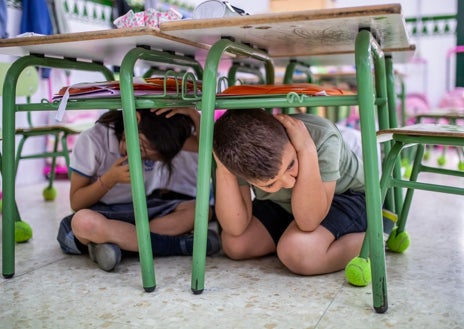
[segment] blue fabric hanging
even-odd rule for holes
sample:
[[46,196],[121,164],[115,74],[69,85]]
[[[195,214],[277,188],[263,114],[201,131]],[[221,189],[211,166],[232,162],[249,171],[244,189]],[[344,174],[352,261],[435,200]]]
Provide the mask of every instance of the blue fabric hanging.
[[7,4],[6,0],[0,0],[0,38],[8,38],[7,27]]
[[53,28],[48,7],[46,0],[22,0],[22,14],[20,28],[20,33],[32,32],[46,35],[53,34]]
[[[22,14],[20,26],[20,33],[30,32],[47,35],[53,34],[53,26],[51,22],[50,14],[46,0],[22,0]],[[41,74],[42,78],[49,78],[50,73],[50,69],[42,69]]]

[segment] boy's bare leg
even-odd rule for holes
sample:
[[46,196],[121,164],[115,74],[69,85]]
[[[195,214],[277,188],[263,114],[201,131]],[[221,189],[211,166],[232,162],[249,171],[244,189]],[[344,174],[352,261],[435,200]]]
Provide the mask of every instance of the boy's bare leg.
[[253,258],[267,255],[276,251],[276,246],[270,234],[259,220],[253,217],[248,227],[242,235],[238,236],[234,236],[223,231],[221,236],[222,240],[222,248],[225,254],[229,257],[236,260]]
[[287,229],[281,238],[277,247],[277,253],[279,258],[288,269],[295,273],[303,275],[314,275],[333,272],[343,270],[346,265],[350,260],[359,255],[363,242],[365,233],[353,233],[345,235],[337,240],[334,237],[325,227],[319,226],[314,232],[304,232],[298,229],[294,221]]

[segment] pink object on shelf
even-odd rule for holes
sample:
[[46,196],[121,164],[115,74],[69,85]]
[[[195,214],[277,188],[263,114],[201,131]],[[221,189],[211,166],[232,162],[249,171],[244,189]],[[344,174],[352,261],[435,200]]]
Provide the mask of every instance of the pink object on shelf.
[[158,13],[155,9],[149,8],[144,13],[144,22],[145,26],[158,27],[159,27]]
[[182,18],[182,14],[171,8],[166,12],[158,12],[157,14],[158,20],[158,24],[160,24],[163,22],[168,21],[172,21],[179,20]]
[[145,27],[158,27],[161,22],[178,20],[182,18],[182,15],[173,9],[170,9],[166,12],[160,12],[152,8],[148,8],[147,10],[135,13],[131,10],[126,13],[125,15],[121,16],[114,20],[114,25],[118,28]]
[[135,26],[136,19],[135,18],[135,13],[131,10],[126,13],[126,14],[115,19],[113,23],[118,28],[125,28],[133,26]]

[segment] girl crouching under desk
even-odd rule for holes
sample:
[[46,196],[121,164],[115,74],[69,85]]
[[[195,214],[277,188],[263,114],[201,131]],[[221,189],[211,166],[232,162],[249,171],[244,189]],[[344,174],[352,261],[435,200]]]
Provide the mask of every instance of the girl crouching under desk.
[[[72,151],[70,164],[72,172],[70,190],[70,203],[74,213],[66,217],[61,221],[57,238],[63,251],[69,254],[82,254],[88,252],[91,259],[103,270],[112,271],[121,261],[121,251],[138,252],[138,247],[132,198],[127,150],[124,132],[122,111],[109,111],[102,115],[93,127],[81,133]],[[193,236],[191,232],[194,226],[196,186],[200,113],[192,108],[137,110],[140,147],[142,159],[144,186],[147,193],[147,206],[153,256],[191,255],[193,250]],[[208,230],[207,255],[217,254],[221,246],[216,231]]]

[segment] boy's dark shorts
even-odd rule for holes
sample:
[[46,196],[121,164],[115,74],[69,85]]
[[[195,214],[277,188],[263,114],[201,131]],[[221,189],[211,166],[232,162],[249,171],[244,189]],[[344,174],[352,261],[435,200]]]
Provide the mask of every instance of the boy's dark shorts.
[[[349,233],[361,232],[365,232],[367,228],[367,218],[365,200],[365,194],[360,192],[348,191],[342,194],[335,194],[328,215],[320,224],[332,233],[336,239]],[[274,202],[269,200],[259,200],[255,199],[253,202],[253,214],[265,227],[272,237],[276,245],[282,235],[289,225],[294,219],[293,215]]]

